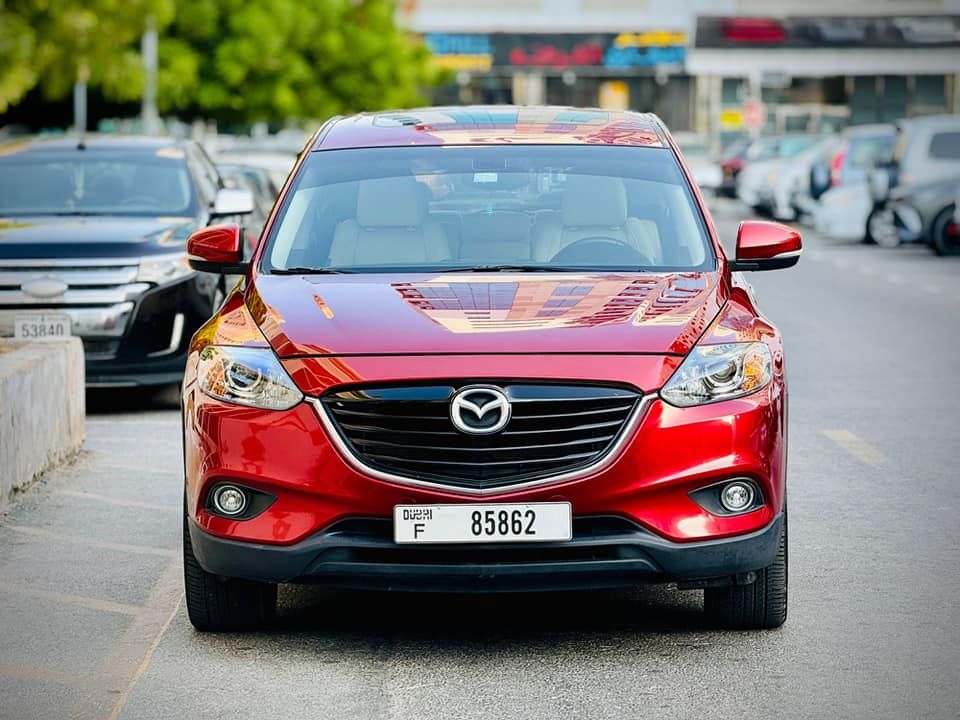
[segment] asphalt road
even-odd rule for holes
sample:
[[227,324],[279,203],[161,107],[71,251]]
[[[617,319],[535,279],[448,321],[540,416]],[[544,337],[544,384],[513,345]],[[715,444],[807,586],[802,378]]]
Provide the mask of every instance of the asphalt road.
[[[127,393],[91,396],[86,452],[77,463],[52,473],[0,521],[0,719],[69,718],[502,718],[960,718],[960,338],[960,258],[941,260],[920,247],[891,250],[829,242],[807,233],[807,250],[797,269],[751,276],[766,312],[786,335],[790,384],[790,607],[788,623],[777,632],[711,632],[700,622],[700,593],[649,588],[634,592],[479,598],[328,593],[312,588],[283,588],[278,627],[256,635],[198,635],[183,611],[179,553],[181,478],[176,405]],[[716,221],[726,240],[733,240],[740,208],[730,202],[717,202]]]

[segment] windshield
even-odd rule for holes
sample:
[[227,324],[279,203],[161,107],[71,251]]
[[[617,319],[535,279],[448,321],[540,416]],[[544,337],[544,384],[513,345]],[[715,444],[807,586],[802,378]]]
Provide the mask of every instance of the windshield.
[[666,149],[596,146],[495,146],[382,148],[314,152],[309,155],[283,205],[264,254],[263,269],[269,272],[335,270],[355,272],[423,271],[468,269],[673,271],[714,269],[715,261],[700,213],[673,153]]
[[37,151],[0,157],[0,215],[46,215],[51,214],[161,216],[187,216],[196,213],[193,186],[182,151],[172,148],[164,148],[156,151],[100,150]]

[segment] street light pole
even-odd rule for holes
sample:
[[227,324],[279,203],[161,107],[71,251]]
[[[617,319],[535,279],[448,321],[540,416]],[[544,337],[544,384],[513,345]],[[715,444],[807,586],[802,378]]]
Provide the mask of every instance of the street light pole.
[[89,66],[85,59],[80,61],[77,70],[77,75],[73,90],[74,118],[74,126],[75,130],[80,136],[84,135],[87,129],[87,82],[89,78]]
[[158,38],[154,16],[149,16],[146,21],[146,29],[142,37],[141,46],[141,52],[145,75],[141,117],[143,132],[148,135],[158,134],[160,130],[160,121],[156,103],[158,58]]

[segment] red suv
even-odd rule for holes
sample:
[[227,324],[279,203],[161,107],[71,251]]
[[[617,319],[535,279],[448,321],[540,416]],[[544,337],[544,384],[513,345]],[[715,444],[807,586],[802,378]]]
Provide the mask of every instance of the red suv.
[[781,336],[761,314],[739,271],[781,268],[796,264],[802,240],[791,228],[748,221],[740,225],[735,261],[725,257],[706,208],[669,133],[655,116],[568,108],[463,107],[365,114],[329,120],[307,145],[283,190],[251,263],[243,263],[242,234],[234,225],[205,228],[190,237],[189,254],[195,269],[245,277],[192,342],[183,388],[186,491],[184,543],[187,603],[191,622],[200,630],[250,629],[266,622],[276,607],[277,583],[310,582],[336,588],[420,591],[527,591],[620,587],[658,581],[704,591],[706,613],[722,627],[777,628],[786,618],[787,520],[785,499],[787,394]]

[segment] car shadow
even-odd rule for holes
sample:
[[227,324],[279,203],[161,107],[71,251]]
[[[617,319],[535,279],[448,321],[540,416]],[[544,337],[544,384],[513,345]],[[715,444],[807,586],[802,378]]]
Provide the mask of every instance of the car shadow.
[[503,644],[572,639],[642,633],[665,634],[704,631],[707,627],[702,616],[702,593],[694,591],[681,592],[667,585],[652,585],[626,591],[603,590],[599,591],[469,595],[429,593],[395,593],[350,591],[332,592],[312,586],[285,586],[281,588],[279,610],[269,634],[278,636],[312,634],[359,643],[380,643],[386,636],[392,642],[485,644],[494,639]]
[[86,415],[104,415],[156,410],[180,410],[180,389],[178,385],[166,385],[155,387],[93,388],[86,388]]

